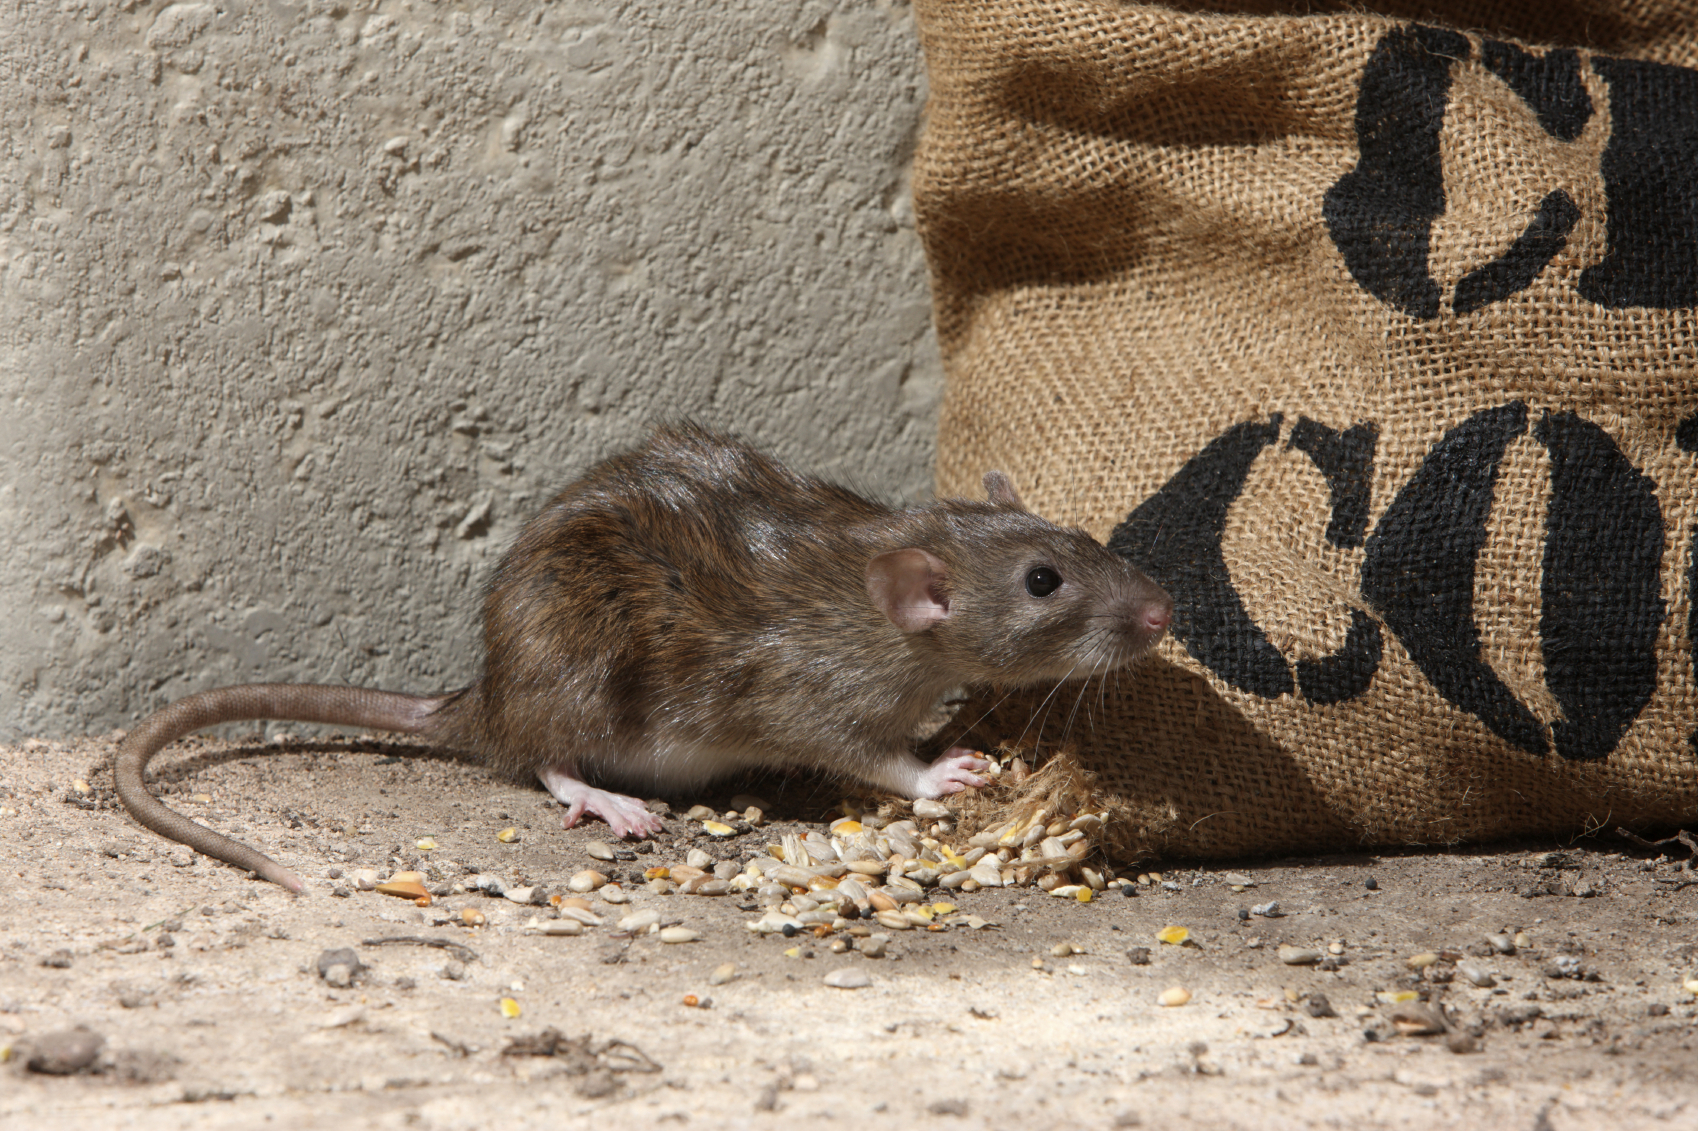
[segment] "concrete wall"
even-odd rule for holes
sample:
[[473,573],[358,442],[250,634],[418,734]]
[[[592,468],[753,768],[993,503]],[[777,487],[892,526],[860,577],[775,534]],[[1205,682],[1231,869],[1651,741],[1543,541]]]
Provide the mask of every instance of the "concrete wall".
[[680,0],[632,3],[222,0],[168,5],[122,0],[12,1],[0,16],[0,738],[109,729],[188,691],[242,680],[329,681],[431,691],[474,676],[478,590],[513,533],[554,489],[658,420],[686,415],[739,430],[795,462],[897,498],[928,490],[940,379],[921,252],[911,226],[905,174],[925,94],[910,10],[887,0]]

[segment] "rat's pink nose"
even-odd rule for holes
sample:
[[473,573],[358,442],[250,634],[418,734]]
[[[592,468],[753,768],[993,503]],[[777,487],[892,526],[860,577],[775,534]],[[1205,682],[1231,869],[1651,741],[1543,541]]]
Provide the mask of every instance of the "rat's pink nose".
[[1166,630],[1171,620],[1171,608],[1165,605],[1151,604],[1145,607],[1141,618],[1144,626],[1152,635],[1159,634]]

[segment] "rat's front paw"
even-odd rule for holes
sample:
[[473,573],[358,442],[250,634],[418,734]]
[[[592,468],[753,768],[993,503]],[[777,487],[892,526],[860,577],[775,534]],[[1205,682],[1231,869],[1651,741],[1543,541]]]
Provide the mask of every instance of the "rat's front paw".
[[962,747],[954,747],[942,755],[921,776],[919,797],[935,798],[959,792],[967,788],[982,788],[989,783],[977,774],[989,769],[989,763],[975,752]]

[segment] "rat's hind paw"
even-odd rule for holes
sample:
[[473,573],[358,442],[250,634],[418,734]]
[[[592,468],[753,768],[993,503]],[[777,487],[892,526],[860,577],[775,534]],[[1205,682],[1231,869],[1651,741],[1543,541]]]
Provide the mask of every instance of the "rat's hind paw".
[[918,796],[933,798],[959,792],[967,788],[981,788],[989,783],[976,773],[988,770],[990,764],[971,750],[957,746],[947,751],[929,766],[920,779]]
[[563,820],[563,828],[573,828],[586,812],[603,818],[615,834],[621,837],[643,838],[660,832],[663,827],[661,819],[636,798],[595,788],[578,779],[570,766],[557,763],[539,769],[536,774],[551,794],[568,808]]

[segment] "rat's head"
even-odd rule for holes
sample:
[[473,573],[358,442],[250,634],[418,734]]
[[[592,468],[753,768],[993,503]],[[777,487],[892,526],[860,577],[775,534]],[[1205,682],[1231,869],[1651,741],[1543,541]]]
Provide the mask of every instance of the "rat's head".
[[911,546],[877,555],[868,565],[865,582],[874,604],[896,628],[926,642],[953,673],[966,680],[1022,685],[1097,674],[1126,665],[1150,651],[1171,620],[1172,601],[1163,589],[1081,530],[1058,527],[1026,511],[1005,475],[992,471],[984,479],[990,505],[950,500],[929,509],[935,523],[929,547]]

